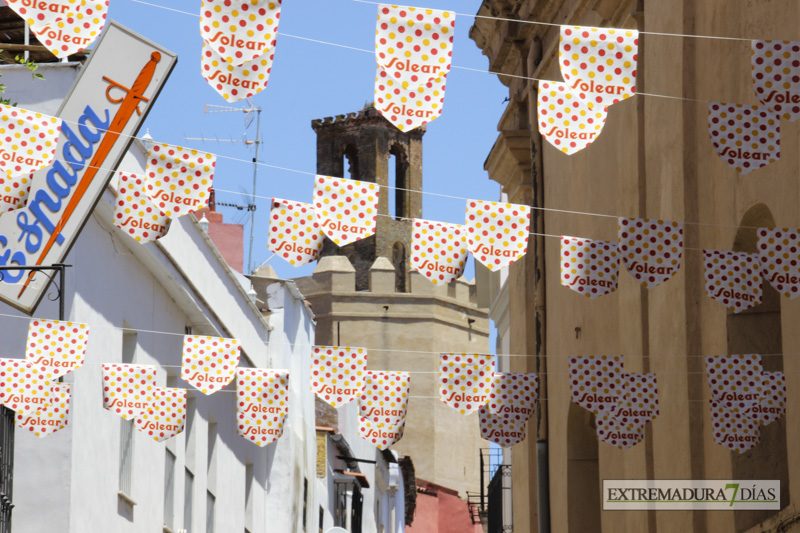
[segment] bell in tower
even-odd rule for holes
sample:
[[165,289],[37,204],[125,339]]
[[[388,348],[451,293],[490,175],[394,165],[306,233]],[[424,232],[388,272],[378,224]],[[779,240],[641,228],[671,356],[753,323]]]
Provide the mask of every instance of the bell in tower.
[[[405,133],[400,131],[378,113],[370,102],[360,112],[312,121],[312,127],[317,135],[317,173],[321,175],[346,178],[379,184],[380,188],[379,205],[375,235],[340,248],[326,237],[321,256],[344,255],[349,259],[356,271],[356,290],[367,290],[369,286],[369,270],[378,257],[389,258],[395,269],[395,292],[407,292],[409,288],[409,255],[412,231],[412,218],[422,218],[422,199],[421,195],[422,185],[422,138],[425,132],[424,126]],[[390,167],[394,171],[395,183],[390,183]],[[393,190],[394,198],[390,206],[390,197]]]

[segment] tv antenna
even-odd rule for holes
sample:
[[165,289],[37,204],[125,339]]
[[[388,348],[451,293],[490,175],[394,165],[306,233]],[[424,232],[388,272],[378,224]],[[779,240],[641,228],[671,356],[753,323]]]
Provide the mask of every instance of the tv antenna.
[[223,142],[240,143],[249,147],[255,145],[255,155],[252,160],[253,166],[253,182],[251,202],[248,206],[240,206],[231,204],[217,203],[217,205],[235,207],[240,210],[246,208],[249,212],[250,224],[249,247],[248,255],[247,272],[252,274],[252,258],[254,238],[254,230],[256,203],[258,164],[260,148],[262,143],[260,127],[262,108],[256,106],[250,97],[246,98],[247,107],[221,106],[207,103],[204,110],[205,114],[222,113],[245,113],[244,124],[245,130],[251,126],[255,117],[256,120],[256,140],[248,140],[246,130],[241,139],[232,139],[209,138],[203,137],[197,138],[183,137],[187,140],[209,142]]

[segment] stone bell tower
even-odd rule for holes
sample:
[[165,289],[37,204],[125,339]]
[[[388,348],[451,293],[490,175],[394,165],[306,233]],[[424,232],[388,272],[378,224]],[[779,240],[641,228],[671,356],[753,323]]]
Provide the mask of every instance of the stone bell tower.
[[[396,270],[396,290],[403,293],[409,291],[409,255],[412,222],[408,219],[422,217],[422,195],[416,191],[422,190],[422,138],[425,132],[424,126],[406,133],[400,131],[380,115],[369,103],[362,111],[312,121],[312,127],[317,134],[317,174],[348,178],[377,184],[381,187],[376,232],[372,237],[341,247],[326,239],[322,255],[345,255],[356,269],[357,290],[367,290],[369,269],[378,257],[387,257]],[[394,183],[390,183],[390,164],[394,171]],[[391,204],[388,187],[395,187]]]
[[[403,439],[391,448],[413,459],[419,478],[459,492],[461,496],[479,490],[479,450],[490,446],[480,438],[477,415],[463,416],[438,400],[438,365],[440,352],[487,353],[489,348],[488,309],[478,307],[475,282],[460,278],[447,285],[434,285],[424,275],[410,269],[409,258],[412,235],[412,219],[422,216],[422,193],[396,189],[390,206],[389,187],[422,191],[422,140],[424,128],[401,133],[369,104],[359,112],[311,121],[317,136],[317,172],[322,175],[355,179],[380,184],[379,215],[374,236],[339,248],[327,239],[313,275],[294,280],[313,310],[317,321],[315,344],[360,347],[368,349],[368,369],[411,372],[411,394]],[[344,427],[357,422],[348,405],[337,411],[322,402],[317,411],[319,425]],[[394,166],[395,183],[390,183],[390,165]]]

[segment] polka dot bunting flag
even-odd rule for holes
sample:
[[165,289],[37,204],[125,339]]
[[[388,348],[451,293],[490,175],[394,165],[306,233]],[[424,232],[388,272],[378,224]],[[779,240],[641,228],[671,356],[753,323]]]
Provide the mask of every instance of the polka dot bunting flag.
[[574,94],[594,107],[606,107],[633,96],[636,91],[638,44],[638,32],[633,30],[602,28],[561,26],[559,52],[559,60],[562,76]]
[[591,299],[614,292],[617,288],[619,271],[618,254],[618,243],[564,236],[561,240],[561,284]]
[[327,346],[315,346],[312,353],[311,374],[311,390],[322,400],[334,407],[339,407],[352,401],[360,396],[364,388],[366,378],[367,350],[362,348],[358,348]]
[[28,364],[21,360],[2,360],[2,404],[15,411],[19,415],[29,415],[39,409],[45,409],[50,405],[54,397],[53,390],[54,382],[45,376],[38,366]]
[[317,175],[315,180],[314,199],[315,214],[322,230],[336,245],[341,246],[366,238],[374,234],[378,209],[379,187],[373,183]]
[[208,206],[214,173],[216,155],[195,150],[164,144],[154,144],[150,152],[146,171],[148,194],[158,208],[171,218],[175,218]]
[[709,401],[713,436],[717,443],[737,452],[742,453],[756,446],[760,441],[760,430],[758,423],[739,413],[735,413],[724,406],[722,402],[711,399]]
[[440,117],[443,109],[447,77],[443,75],[429,80],[408,85],[395,80],[382,68],[378,67],[375,84],[374,97],[374,106],[386,119],[401,131],[408,132]]
[[530,418],[535,411],[538,398],[538,375],[531,373],[501,373],[495,372],[492,377],[488,402],[486,406],[490,413],[497,416],[518,415],[526,420]]
[[17,414],[15,422],[18,429],[29,432],[38,437],[44,437],[63,429],[68,425],[71,394],[71,385],[64,383],[55,383],[52,387],[52,400],[48,405],[40,407],[26,415]]
[[207,395],[212,394],[228,385],[234,378],[240,357],[240,345],[239,340],[206,336],[188,335],[184,336],[181,377],[184,381]]
[[459,353],[442,353],[440,357],[439,397],[442,402],[458,411],[463,415],[468,415],[478,410],[480,406],[487,403],[492,383],[494,363],[491,355]]
[[466,223],[468,246],[474,257],[489,269],[495,271],[508,266],[525,255],[529,236],[530,212],[530,206],[505,203],[473,200],[467,200],[466,209]]
[[29,327],[26,346],[26,361],[37,368],[46,379],[53,380],[81,367],[84,362],[89,333],[89,327],[85,324],[61,321],[33,319],[29,323]]
[[31,28],[41,43],[51,51],[56,57],[63,58],[76,53],[90,46],[99,36],[105,25],[108,10],[109,0],[82,0],[74,12],[68,12],[61,18],[44,27]]
[[261,56],[237,66],[224,61],[208,44],[204,42],[202,51],[201,72],[204,78],[208,83],[215,90],[226,100],[230,102],[235,102],[259,93],[267,87],[274,57],[274,51],[266,52]]
[[786,384],[785,373],[778,371],[770,372],[766,371],[762,373],[761,382],[761,386],[762,390],[759,403],[753,406],[748,414],[755,421],[761,425],[766,425],[777,420],[785,415],[786,403]]
[[26,110],[5,105],[0,105],[0,172],[4,173],[6,180],[19,177],[30,179],[30,174],[35,171],[46,167],[53,163],[61,126],[61,119]]
[[607,443],[622,450],[627,449],[639,443],[644,437],[644,425],[639,425],[624,421],[608,411],[603,411],[595,416],[596,433],[599,441]]
[[466,228],[454,224],[414,219],[413,224],[410,262],[411,268],[424,275],[434,284],[447,284],[459,278],[463,273],[468,255]]
[[162,442],[183,432],[185,426],[186,412],[186,389],[155,387],[153,398],[147,407],[135,421],[135,427],[158,442]]
[[0,174],[0,214],[22,208],[27,205],[27,201],[31,186],[33,175],[32,173],[10,178],[4,175]]
[[762,379],[763,369],[760,354],[739,354],[737,355],[711,356],[705,357],[706,369],[706,374],[713,399],[719,402],[720,406],[733,413],[737,413],[743,416],[760,402],[762,389]]
[[683,223],[640,218],[626,218],[620,217],[618,223],[618,249],[619,255],[631,275],[645,287],[649,289],[667,281],[677,272],[681,265],[683,248]]
[[64,18],[75,15],[82,4],[82,0],[50,0],[47,2],[32,2],[29,0],[6,0],[6,4],[22,18],[25,19],[26,22],[37,35],[45,28]]
[[288,395],[289,372],[285,370],[280,370],[245,368],[239,368],[236,373],[237,379],[237,433],[241,436],[260,446],[264,446],[273,442],[282,436],[285,420],[288,413],[289,400]]
[[597,415],[602,412],[608,412],[613,413],[616,409],[619,399],[623,392],[623,362],[622,357],[617,355],[611,356],[601,356],[569,357],[570,388],[571,396],[573,402]]
[[399,441],[403,437],[405,419],[395,424],[383,422],[378,422],[359,416],[359,436],[363,439],[373,444],[380,450],[385,449]]
[[157,367],[153,365],[123,364],[102,364],[103,382],[103,394],[104,408],[113,412],[124,419],[131,420],[140,416],[149,405],[153,402],[156,386]]
[[709,135],[715,150],[726,163],[743,175],[777,161],[780,157],[780,116],[766,107],[709,102],[708,123]]
[[164,236],[168,232],[170,219],[155,204],[148,194],[145,177],[119,172],[119,182],[114,214],[114,220],[115,226],[132,237],[142,245]]
[[601,132],[607,117],[607,109],[603,106],[597,105],[592,108],[587,101],[576,96],[566,83],[558,82],[541,81],[539,85],[538,98],[538,110],[539,132],[550,144],[567,155],[571,155],[585,148],[595,141]]
[[752,77],[755,91],[759,101],[784,119],[794,121],[800,118],[800,42],[782,41],[763,41],[755,40],[751,42],[751,59]]
[[310,204],[288,200],[273,198],[270,219],[268,249],[284,259],[294,266],[301,266],[319,259],[325,235],[316,219],[314,206]]
[[784,228],[780,229],[768,228],[758,228],[758,249],[762,273],[774,288],[787,298],[792,299],[800,297],[800,229],[794,228]]
[[403,372],[367,371],[364,389],[359,398],[359,408],[360,416],[374,422],[386,423],[390,426],[399,426],[405,419],[407,413],[410,384],[410,373]]
[[275,48],[281,11],[281,0],[203,0],[200,15],[200,27],[205,46],[211,47],[224,62],[238,66],[262,56]]
[[487,406],[484,405],[479,408],[478,415],[481,437],[502,447],[509,447],[525,439],[527,431],[527,420],[529,419],[519,415],[508,414],[494,415]]
[[742,252],[704,250],[704,265],[706,288],[708,296],[724,305],[730,310],[737,313],[755,306],[761,303],[762,291],[761,269],[758,255]]
[[450,69],[454,34],[455,16],[453,12],[428,9],[380,4],[378,8],[378,16],[376,32],[376,59],[380,68],[387,72],[389,77],[405,85],[422,83],[447,73]]
[[621,377],[622,389],[616,408],[613,412],[615,417],[625,425],[642,426],[652,421],[659,416],[659,407],[657,381],[655,373],[623,373]]

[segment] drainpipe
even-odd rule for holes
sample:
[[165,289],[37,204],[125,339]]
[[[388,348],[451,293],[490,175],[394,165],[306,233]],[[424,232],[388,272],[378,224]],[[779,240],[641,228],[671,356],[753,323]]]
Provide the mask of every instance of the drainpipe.
[[[545,231],[544,210],[536,209],[532,212],[533,224],[532,231],[537,234],[534,239],[534,269],[533,282],[535,314],[535,370],[539,379],[540,400],[537,415],[536,447],[538,512],[538,533],[550,533],[549,462],[548,431],[548,391],[546,351],[545,274],[545,239],[542,235]],[[544,182],[541,148],[541,138],[538,133],[537,101],[538,99],[537,88],[532,80],[528,82],[528,102],[529,126],[531,133],[531,179],[533,195],[532,207],[544,207]],[[534,77],[542,57],[542,43],[536,38],[531,43],[525,64],[526,70],[525,76]]]

